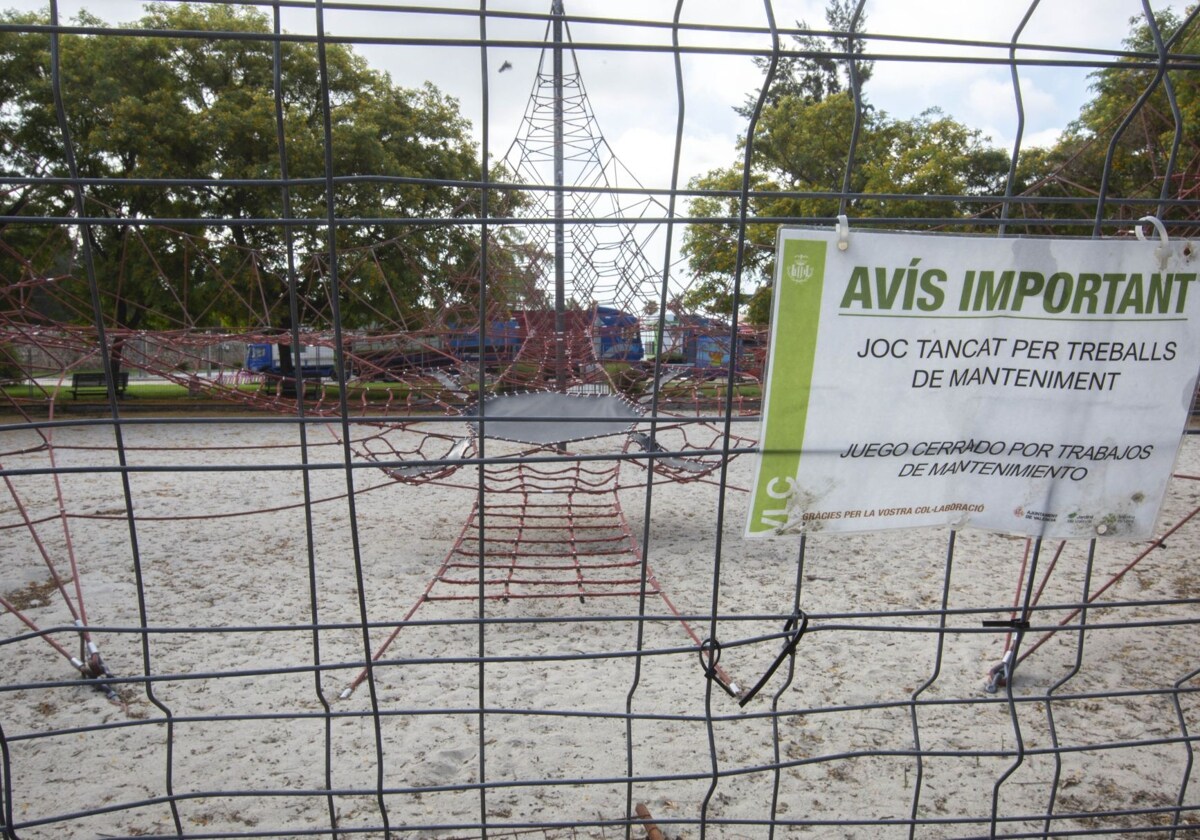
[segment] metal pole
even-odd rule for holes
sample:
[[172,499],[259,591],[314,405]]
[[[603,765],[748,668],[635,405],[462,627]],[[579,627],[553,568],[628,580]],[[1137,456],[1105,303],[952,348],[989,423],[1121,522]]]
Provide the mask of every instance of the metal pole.
[[565,321],[565,258],[564,195],[563,78],[563,5],[561,0],[552,0],[554,50],[553,55],[554,89],[554,175],[555,181],[554,204],[555,234],[555,351],[556,391],[563,392],[566,386]]

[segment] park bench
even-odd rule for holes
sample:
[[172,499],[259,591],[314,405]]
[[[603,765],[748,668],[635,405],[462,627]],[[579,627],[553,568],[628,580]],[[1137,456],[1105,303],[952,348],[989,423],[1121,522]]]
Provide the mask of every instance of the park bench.
[[[77,398],[80,391],[102,391],[107,392],[108,384],[105,374],[100,370],[95,372],[79,372],[73,373],[71,386],[72,396]],[[116,390],[118,395],[123,396],[128,384],[129,373],[127,371],[118,373]]]

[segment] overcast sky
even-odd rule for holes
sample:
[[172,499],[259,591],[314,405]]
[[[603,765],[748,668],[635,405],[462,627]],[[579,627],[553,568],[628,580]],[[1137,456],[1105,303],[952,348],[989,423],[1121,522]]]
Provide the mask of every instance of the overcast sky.
[[[678,113],[673,62],[669,52],[637,48],[669,46],[671,31],[660,27],[576,23],[569,28],[575,44],[624,44],[624,49],[580,49],[577,53],[587,93],[606,138],[629,169],[645,186],[668,186]],[[478,16],[328,10],[326,32],[354,38],[450,38],[466,43],[437,49],[401,44],[357,44],[358,50],[401,85],[416,86],[427,79],[460,101],[464,115],[478,128],[483,124],[480,65]],[[1010,150],[1016,133],[1016,109],[1008,66],[900,60],[879,60],[865,94],[874,105],[895,117],[910,117],[934,106],[989,135],[995,144]],[[732,110],[761,84],[761,75],[747,56],[696,52],[684,57],[685,138],[682,150],[682,179],[736,161],[735,143],[745,124]],[[870,34],[1008,43],[1029,7],[1026,3],[991,0],[876,0],[865,7]],[[517,132],[536,72],[546,21],[492,18],[488,25],[488,39],[518,42],[489,49],[490,151],[501,158]],[[1021,43],[1116,51],[1129,31],[1129,18],[1143,15],[1140,0],[1040,0],[1021,36]],[[1088,70],[1058,67],[1022,67],[1021,76],[1027,123],[1024,142],[1049,144],[1076,115],[1088,96]],[[674,0],[564,0],[567,14],[669,23],[675,11]],[[767,23],[764,3],[723,0],[685,0],[683,22],[708,25],[762,27]],[[1007,59],[1007,48],[920,44],[873,39],[868,46],[870,53]],[[60,16],[69,21],[82,6],[110,23],[129,22],[141,14],[141,4],[127,0],[59,0]],[[706,30],[684,33],[683,43],[691,47],[761,49],[770,44],[766,36]],[[824,28],[823,0],[777,0],[773,5],[777,25],[787,28],[802,20],[815,28]],[[550,0],[491,0],[488,11],[545,14]],[[311,9],[288,9],[283,24],[290,32],[315,33],[315,15]],[[1057,60],[1090,57],[1030,48],[1019,51],[1019,57]],[[478,4],[461,0],[424,0],[424,8],[478,10]],[[0,0],[0,6],[47,9],[47,0]],[[1183,4],[1150,0],[1152,7],[1182,10]],[[373,0],[376,7],[399,5],[403,0]],[[505,61],[512,70],[498,71]]]

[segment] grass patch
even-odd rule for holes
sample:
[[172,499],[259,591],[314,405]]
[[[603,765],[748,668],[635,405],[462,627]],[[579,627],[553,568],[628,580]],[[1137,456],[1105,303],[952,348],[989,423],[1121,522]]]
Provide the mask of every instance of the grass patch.
[[[723,382],[708,382],[698,386],[685,382],[667,382],[663,388],[663,395],[672,399],[685,400],[690,398],[711,400],[725,397],[729,389],[727,384]],[[762,397],[762,386],[756,383],[740,383],[735,385],[733,393],[735,397],[755,399]]]

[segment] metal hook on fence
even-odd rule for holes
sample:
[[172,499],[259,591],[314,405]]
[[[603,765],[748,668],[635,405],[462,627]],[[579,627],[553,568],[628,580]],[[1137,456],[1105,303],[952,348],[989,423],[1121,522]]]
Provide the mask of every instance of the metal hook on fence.
[[[1155,249],[1155,254],[1159,261],[1161,270],[1166,270],[1169,257],[1169,237],[1165,227],[1161,220],[1154,216],[1147,215],[1137,221],[1151,224],[1157,233],[1160,241],[1159,247]],[[1148,241],[1141,224],[1134,227],[1135,237],[1140,241]]]
[[849,246],[849,228],[848,219],[845,214],[840,214],[836,217],[838,222],[835,226],[835,230],[838,236],[838,241],[837,246],[839,250],[844,251],[848,250]]

